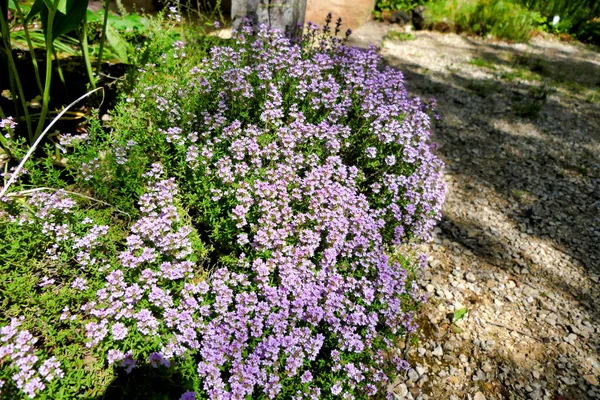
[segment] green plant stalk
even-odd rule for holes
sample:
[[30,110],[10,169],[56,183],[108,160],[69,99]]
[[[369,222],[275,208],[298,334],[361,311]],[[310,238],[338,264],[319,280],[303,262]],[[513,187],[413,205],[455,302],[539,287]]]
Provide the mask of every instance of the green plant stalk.
[[97,59],[96,68],[96,72],[98,73],[100,72],[104,46],[106,39],[106,33],[108,21],[109,11],[109,6],[110,0],[104,0],[104,15],[103,22],[102,31],[99,50]]
[[14,2],[18,16],[23,22],[23,29],[30,54],[32,60],[32,64],[34,68],[36,81],[39,89],[39,93],[42,94],[43,92],[43,87],[41,82],[39,70],[34,50],[33,43],[32,43],[27,22],[21,9],[18,1]]
[[48,111],[49,106],[50,90],[52,71],[52,52],[53,44],[52,35],[54,19],[56,12],[58,0],[56,0],[52,8],[48,8],[48,16],[46,38],[46,71],[44,83],[44,91],[42,97],[42,108],[35,134],[32,141],[36,141],[42,131]]
[[[11,152],[8,145],[7,141],[1,134],[0,137],[0,147],[10,158],[14,158],[14,156]],[[7,172],[8,162],[5,162],[5,164],[4,180],[6,184],[6,177],[8,176]]]
[[[13,95],[19,97],[23,111],[25,116],[29,139],[32,140],[32,127],[27,105],[16,65],[12,53],[12,48],[10,44],[10,34],[8,26],[6,22],[3,18],[0,18],[0,22],[2,31],[2,35],[4,39],[5,49],[7,55],[9,66],[9,78]],[[15,98],[15,112],[18,120],[19,119],[18,104],[17,100]]]
[[37,136],[35,141],[30,148],[21,161],[8,181],[0,192],[0,199],[7,193],[9,188],[16,180],[18,175],[22,170],[24,165],[33,153],[38,145],[42,141],[43,137],[52,127],[67,111],[81,100],[87,97],[98,90],[102,89],[104,88],[99,88],[91,91],[81,96],[66,107],[50,122],[46,128],[41,134]]
[[84,59],[88,76],[92,89],[96,88],[95,80],[93,74],[91,63],[89,55],[88,43],[87,34],[87,14],[83,20],[82,28],[81,41],[82,54]]
[[57,64],[57,70],[61,81],[66,90],[68,91],[68,90],[62,69],[57,54],[55,47],[52,44],[52,52]]

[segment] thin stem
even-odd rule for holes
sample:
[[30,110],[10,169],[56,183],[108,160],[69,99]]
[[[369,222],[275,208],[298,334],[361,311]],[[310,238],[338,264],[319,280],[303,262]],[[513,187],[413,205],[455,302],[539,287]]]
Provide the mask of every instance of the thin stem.
[[66,190],[47,187],[40,187],[38,188],[30,189],[12,193],[6,195],[6,197],[22,197],[30,195],[37,192],[50,190],[49,191],[61,192],[72,195],[78,196],[88,200],[96,202],[110,207],[114,209],[118,212],[130,218],[131,220],[131,215],[128,213],[119,209],[111,204],[106,202],[83,194],[76,192]]
[[36,139],[29,150],[23,158],[20,163],[15,170],[8,182],[5,186],[0,192],[0,198],[2,198],[7,192],[10,186],[16,179],[16,178],[22,169],[24,165],[33,153],[38,145],[40,143],[44,136],[51,128],[68,110],[82,99],[103,88],[98,88],[81,96],[70,104],[50,122],[46,128]]
[[[11,91],[14,97],[16,97],[20,100],[23,112],[24,112],[30,141],[32,140],[32,131],[31,122],[25,97],[16,65],[12,53],[12,47],[10,43],[10,34],[8,25],[4,18],[0,18],[0,27],[2,34],[9,65],[9,78],[11,87]],[[15,105],[15,114],[19,120],[19,109],[17,99],[14,99]],[[1,8],[0,12],[2,12]]]
[[57,69],[59,76],[60,79],[64,87],[68,94],[68,88],[66,84],[61,66],[57,54],[55,47],[52,44],[52,52],[57,64]]
[[92,89],[96,88],[95,80],[93,75],[91,63],[89,55],[87,33],[87,14],[83,20],[82,28],[81,41],[82,52],[88,75]]
[[99,50],[96,66],[96,72],[98,73],[100,72],[103,53],[104,46],[106,38],[106,34],[109,12],[109,6],[110,0],[104,0],[104,16],[102,29],[102,33]]
[[8,163],[7,161],[4,165],[4,172],[3,177],[4,185],[5,187],[7,183],[8,171]]
[[35,134],[33,140],[35,140],[39,137],[44,125],[49,106],[50,90],[52,71],[53,26],[55,14],[56,14],[56,5],[58,1],[56,1],[53,7],[48,9],[48,16],[46,36],[46,71],[44,85],[44,89],[42,101],[42,108]]
[[29,33],[28,25],[23,13],[22,13],[18,0],[14,4],[16,8],[19,17],[23,22],[23,28],[26,40],[31,57],[33,66],[34,68],[36,81],[39,89],[39,93],[42,94],[43,92],[43,87],[42,85],[36,56],[35,55],[34,49]]

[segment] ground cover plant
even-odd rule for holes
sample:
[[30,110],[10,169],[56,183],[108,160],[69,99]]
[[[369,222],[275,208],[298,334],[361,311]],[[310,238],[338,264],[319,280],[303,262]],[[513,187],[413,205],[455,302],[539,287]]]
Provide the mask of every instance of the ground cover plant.
[[[349,48],[328,32],[339,33],[340,25],[319,29],[312,24],[299,44],[266,27],[244,27],[234,38],[203,53],[156,32],[138,52],[135,71],[130,74],[108,130],[93,118],[85,135],[61,135],[63,169],[54,168],[52,158],[27,160],[26,173],[1,201],[0,229],[7,240],[0,244],[1,301],[0,378],[2,394],[10,397],[95,398],[116,388],[123,398],[361,398],[384,395],[389,380],[409,365],[394,348],[415,330],[415,312],[421,300],[415,282],[415,271],[423,257],[406,252],[391,256],[394,245],[405,245],[413,238],[427,241],[439,216],[446,191],[441,177],[442,165],[430,140],[432,104],[408,97],[401,72],[383,66],[374,49]],[[14,120],[2,119],[4,146],[23,156],[22,142],[13,142]],[[12,172],[5,163],[5,182]],[[54,157],[53,147],[45,148]]]

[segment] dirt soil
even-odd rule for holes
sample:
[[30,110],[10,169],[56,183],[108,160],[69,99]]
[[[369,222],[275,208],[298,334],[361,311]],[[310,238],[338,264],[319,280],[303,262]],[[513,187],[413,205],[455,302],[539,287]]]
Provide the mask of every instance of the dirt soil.
[[434,140],[440,144],[439,154],[446,163],[445,177],[449,191],[442,220],[431,243],[421,246],[430,256],[421,280],[429,299],[424,309],[419,343],[406,349],[414,367],[390,387],[397,399],[600,399],[600,53],[597,48],[538,37],[527,44],[514,44],[435,32],[414,32],[414,40],[385,40],[389,26],[372,23],[355,33],[355,44],[380,46],[387,63],[403,71],[410,95],[437,100],[440,119],[435,123]]

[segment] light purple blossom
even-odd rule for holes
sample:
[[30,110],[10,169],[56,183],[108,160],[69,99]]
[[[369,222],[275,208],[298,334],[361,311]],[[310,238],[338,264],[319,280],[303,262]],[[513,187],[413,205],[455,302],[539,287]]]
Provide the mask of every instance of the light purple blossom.
[[170,363],[169,359],[164,358],[162,354],[158,352],[154,352],[149,355],[149,363],[150,363],[152,367],[156,368],[161,365],[167,368],[169,368],[171,364]]
[[196,393],[192,391],[185,391],[187,392],[183,393],[179,400],[195,400],[196,398]]
[[43,361],[36,354],[34,346],[38,340],[27,330],[18,330],[23,320],[12,319],[9,325],[0,328],[0,363],[16,370],[12,377],[17,388],[30,398],[34,398],[39,392],[43,391],[46,387],[43,381],[50,382],[55,379],[60,379],[64,377],[60,364],[56,358],[52,356]]
[[11,130],[16,128],[17,124],[14,120],[14,118],[10,116],[9,116],[4,119],[1,119],[0,122],[0,129],[11,129]]
[[125,353],[124,357],[121,362],[120,367],[124,368],[126,373],[130,374],[135,367],[136,366],[136,362],[130,350],[129,352]]

